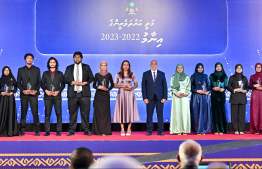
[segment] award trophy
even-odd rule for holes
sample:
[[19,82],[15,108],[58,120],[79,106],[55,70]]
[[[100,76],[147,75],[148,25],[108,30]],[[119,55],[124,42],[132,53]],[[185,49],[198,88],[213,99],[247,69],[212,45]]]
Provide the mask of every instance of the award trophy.
[[106,79],[103,79],[102,82],[101,82],[103,87],[106,87]]
[[241,82],[240,87],[242,93],[244,89],[244,85],[242,81]]
[[55,88],[54,85],[51,84],[50,89],[51,93],[53,94],[55,92]]
[[27,89],[30,93],[31,91],[32,86],[31,85],[28,81],[27,85]]
[[217,82],[217,87],[220,88],[221,83],[219,79]]
[[205,81],[202,86],[202,91],[205,91],[203,92],[207,91],[206,85]]
[[258,78],[257,83],[260,87],[260,78]]
[[10,93],[10,88],[6,83],[4,86],[4,92],[6,93]]

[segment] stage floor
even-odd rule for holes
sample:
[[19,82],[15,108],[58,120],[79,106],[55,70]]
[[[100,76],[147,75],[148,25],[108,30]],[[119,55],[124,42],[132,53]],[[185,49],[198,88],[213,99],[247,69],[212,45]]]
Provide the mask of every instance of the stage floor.
[[79,132],[75,133],[75,136],[66,136],[67,132],[63,132],[61,136],[56,136],[54,131],[50,136],[43,136],[44,132],[41,132],[41,136],[34,136],[34,132],[26,132],[26,135],[22,137],[18,136],[14,137],[0,137],[0,168],[68,168],[70,164],[70,155],[77,147],[88,147],[93,153],[95,158],[94,162],[98,163],[103,160],[106,156],[130,156],[137,159],[141,162],[140,168],[180,168],[179,164],[176,159],[176,156],[178,152],[179,146],[184,140],[191,139],[196,140],[202,147],[204,158],[204,162],[229,162],[232,164],[232,168],[262,168],[262,135],[254,135],[247,131],[245,135],[236,135],[232,134],[216,135],[209,133],[205,135],[196,135],[192,134],[188,135],[170,135],[169,132],[164,132],[164,136],[157,135],[157,132],[153,132],[153,136],[146,136],[146,132],[132,132],[132,136],[121,136],[119,132],[113,132],[113,135],[107,136],[85,136],[83,132]]
[[67,136],[67,132],[62,132],[62,136],[56,136],[56,132],[51,132],[51,136],[43,136],[45,132],[40,132],[41,136],[34,136],[34,132],[26,132],[25,136],[4,137],[0,137],[0,141],[82,141],[86,140],[91,141],[112,141],[117,140],[121,141],[132,140],[185,140],[189,139],[196,140],[233,140],[254,139],[262,139],[262,134],[258,135],[251,134],[250,132],[245,132],[245,135],[236,135],[230,132],[229,134],[219,135],[212,134],[211,132],[206,134],[207,135],[197,135],[193,134],[183,135],[170,135],[168,131],[164,132],[165,136],[159,136],[156,131],[152,133],[151,137],[146,135],[147,132],[136,132],[136,131],[131,133],[131,136],[122,136],[121,137],[120,132],[112,132],[112,135],[108,135],[104,136],[100,135],[95,135],[87,136],[82,132],[75,132],[75,136]]

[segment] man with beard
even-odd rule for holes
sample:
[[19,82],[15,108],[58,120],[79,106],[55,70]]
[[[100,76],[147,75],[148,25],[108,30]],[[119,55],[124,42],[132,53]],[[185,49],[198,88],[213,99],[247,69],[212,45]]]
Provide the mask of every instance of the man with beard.
[[25,66],[18,69],[17,85],[20,90],[21,110],[20,132],[19,136],[25,136],[26,119],[28,108],[28,104],[30,101],[31,112],[32,110],[34,124],[35,128],[35,136],[40,136],[39,129],[40,123],[39,125],[38,106],[38,99],[39,91],[41,84],[40,69],[37,67],[32,65],[34,57],[32,53],[27,53],[24,57],[26,64]]
[[77,119],[78,109],[80,106],[81,118],[82,125],[84,132],[84,134],[89,136],[91,135],[89,125],[90,103],[91,98],[90,83],[92,83],[94,79],[93,74],[89,65],[85,64],[82,63],[83,56],[81,52],[75,52],[73,56],[74,60],[75,63],[67,67],[64,76],[64,82],[69,85],[68,86],[67,94],[68,100],[68,107],[69,111],[70,119],[69,133],[66,135],[70,136],[74,135],[77,125]]
[[45,128],[46,132],[43,136],[49,136],[50,134],[50,118],[52,110],[53,104],[54,106],[57,118],[57,124],[56,128],[57,130],[56,136],[61,136],[62,126],[62,118],[61,93],[64,89],[65,85],[63,81],[63,74],[62,72],[57,70],[58,68],[58,62],[55,58],[51,57],[48,61],[47,64],[48,70],[43,73],[42,80],[42,84],[41,86],[44,92],[45,92],[44,96],[45,104]]

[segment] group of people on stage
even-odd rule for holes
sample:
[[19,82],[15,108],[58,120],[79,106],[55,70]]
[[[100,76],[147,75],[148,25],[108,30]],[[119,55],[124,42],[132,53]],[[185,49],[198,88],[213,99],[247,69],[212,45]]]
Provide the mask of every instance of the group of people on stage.
[[[40,137],[40,127],[38,113],[38,96],[40,87],[44,90],[45,113],[45,128],[46,132],[44,136],[50,136],[50,118],[53,105],[57,116],[56,135],[60,137],[62,129],[62,104],[61,93],[67,83],[68,87],[67,93],[70,121],[68,137],[74,135],[76,129],[78,109],[80,108],[82,126],[84,131],[84,134],[90,136],[91,132],[96,135],[111,135],[110,89],[119,88],[116,100],[113,118],[113,122],[120,123],[122,136],[127,136],[131,135],[131,126],[133,122],[140,120],[134,90],[139,85],[135,74],[131,70],[131,66],[129,60],[124,60],[121,65],[120,72],[115,75],[114,82],[112,75],[107,71],[108,66],[106,61],[102,61],[99,66],[99,72],[94,76],[89,65],[82,63],[83,56],[81,52],[75,52],[73,56],[74,64],[70,65],[66,68],[65,74],[58,70],[58,61],[53,57],[49,58],[47,65],[48,70],[43,73],[42,78],[40,76],[40,69],[32,65],[34,57],[33,54],[28,53],[24,57],[26,65],[18,69],[17,81],[11,71],[10,67],[5,66],[2,71],[1,81],[0,114],[0,136],[25,136],[26,120],[29,102],[32,111],[35,130],[35,135]],[[245,116],[247,100],[246,93],[252,88],[250,119],[250,129],[253,134],[260,134],[262,131],[262,83],[261,85],[262,73],[261,69],[262,64],[258,63],[255,65],[256,73],[250,77],[250,84],[247,78],[243,74],[243,68],[241,64],[237,64],[235,68],[235,74],[228,78],[220,62],[215,64],[215,71],[208,77],[204,72],[204,65],[200,63],[196,65],[194,74],[190,77],[184,72],[184,67],[181,63],[176,66],[175,74],[171,78],[172,101],[170,123],[170,134],[185,135],[192,132],[199,135],[203,135],[211,131],[217,135],[222,135],[228,131],[227,121],[225,109],[225,90],[230,91],[231,114],[232,126],[235,134],[244,134],[245,124]],[[164,135],[163,108],[167,98],[167,86],[165,73],[157,69],[158,65],[156,60],[152,60],[150,65],[151,69],[143,73],[142,84],[142,92],[143,100],[146,105],[147,115],[147,135],[152,135],[153,127],[153,112],[156,107],[158,123],[158,135]],[[17,86],[20,90],[21,112],[20,129],[18,128],[16,107],[14,93],[17,93]],[[89,121],[91,98],[90,86],[93,81],[93,87],[96,91],[93,104],[94,110],[92,130],[90,130]],[[125,132],[124,123],[128,123],[127,131]],[[189,105],[188,96],[192,92],[191,99]]]

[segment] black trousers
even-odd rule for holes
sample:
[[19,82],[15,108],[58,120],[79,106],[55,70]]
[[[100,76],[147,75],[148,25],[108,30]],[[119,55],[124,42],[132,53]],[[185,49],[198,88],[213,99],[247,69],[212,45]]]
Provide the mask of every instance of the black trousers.
[[155,97],[151,100],[149,100],[149,103],[147,105],[147,132],[151,133],[153,129],[153,115],[155,107],[156,107],[157,116],[158,120],[158,132],[163,132],[164,128],[163,115],[163,110],[164,104],[161,102],[162,101],[157,99],[156,95],[153,96]]
[[54,105],[55,111],[57,117],[57,121],[56,130],[60,132],[62,131],[62,112],[61,114],[62,107],[61,102],[62,104],[61,100],[55,99],[52,97],[50,99],[46,99],[45,102],[45,128],[46,132],[50,132],[50,118],[52,110],[53,105]]
[[71,132],[75,132],[77,125],[77,120],[78,110],[80,106],[81,119],[82,125],[84,132],[86,132],[90,131],[89,124],[89,123],[90,105],[91,101],[90,97],[84,97],[83,98],[82,93],[77,93],[77,97],[72,97],[68,98],[68,105],[70,118],[70,122],[69,131]]
[[40,128],[38,112],[38,96],[30,96],[26,97],[20,97],[21,105],[21,115],[20,126],[20,130],[21,132],[25,132],[26,122],[28,107],[28,103],[30,102],[31,111],[33,116],[33,120],[36,132],[39,132]]
[[231,121],[233,130],[236,131],[243,132],[245,128],[245,119],[246,105],[244,104],[231,104]]

